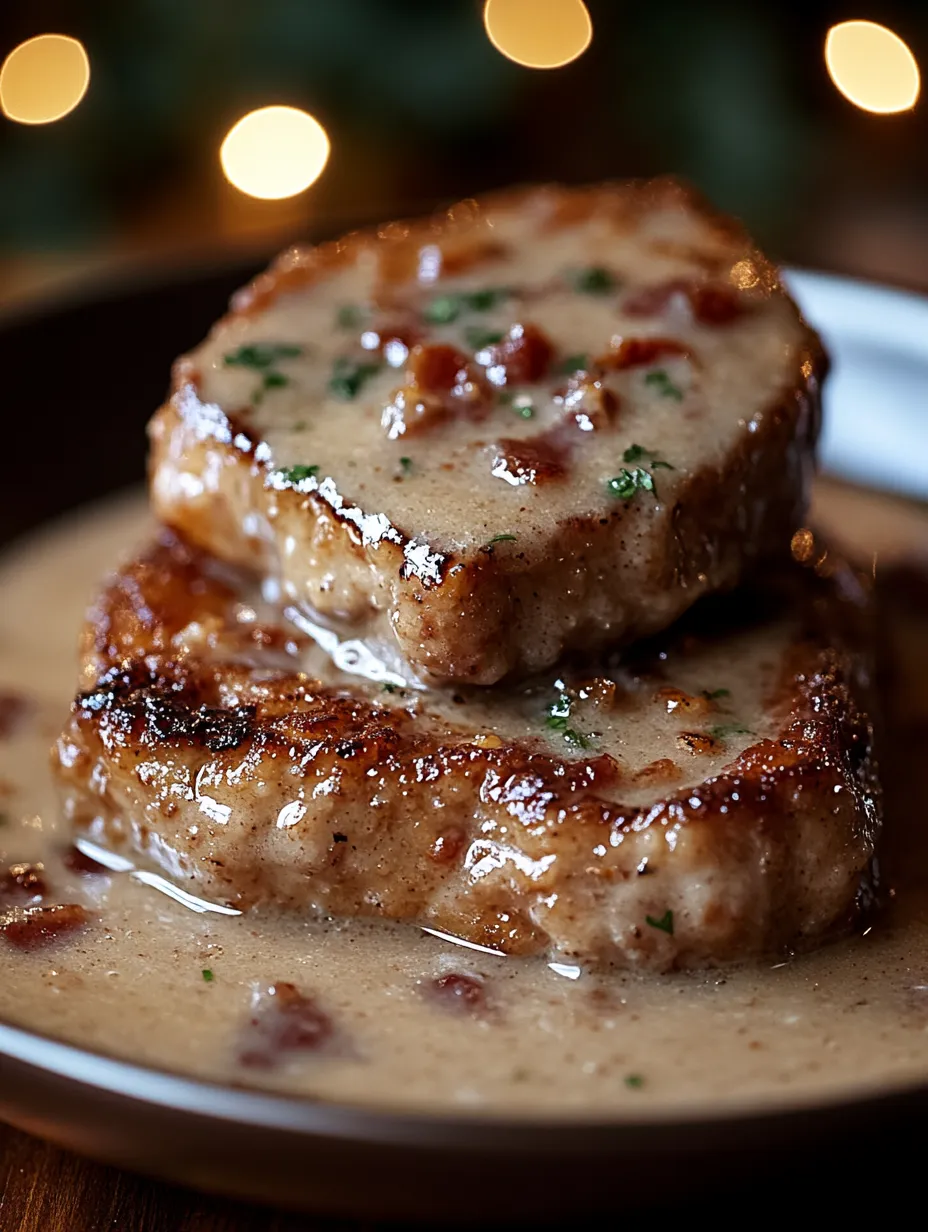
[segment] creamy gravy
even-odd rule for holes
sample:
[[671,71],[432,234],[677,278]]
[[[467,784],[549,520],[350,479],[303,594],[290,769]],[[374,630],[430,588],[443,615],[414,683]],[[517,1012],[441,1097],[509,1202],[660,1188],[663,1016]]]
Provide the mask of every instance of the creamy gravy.
[[[67,868],[60,857],[69,844],[58,817],[47,757],[75,683],[75,633],[103,570],[151,530],[140,498],[117,503],[48,530],[7,556],[0,570],[0,719],[8,730],[0,742],[0,869],[16,861],[43,861],[50,902],[82,902],[92,923],[44,948],[22,953],[0,937],[0,1018],[103,1052],[203,1078],[368,1105],[524,1115],[663,1116],[681,1107],[798,1101],[928,1078],[928,843],[922,838],[926,768],[907,756],[906,731],[892,731],[883,755],[889,802],[888,880],[897,894],[868,931],[803,958],[759,967],[664,977],[605,976],[474,951],[406,926],[307,923],[256,912],[237,918],[195,913],[124,874],[90,875]],[[879,562],[928,544],[928,514],[873,495],[822,485],[817,518],[867,559],[876,551]],[[331,1035],[303,1021],[301,1045],[277,1052],[271,1065],[242,1064],[249,1020],[268,985],[286,982],[310,997],[331,1025]],[[887,707],[888,717],[925,730],[928,664],[913,657]],[[914,653],[928,626],[928,612],[920,635],[912,616],[896,630]],[[482,995],[470,998],[467,984],[434,981],[450,974],[483,978]]]

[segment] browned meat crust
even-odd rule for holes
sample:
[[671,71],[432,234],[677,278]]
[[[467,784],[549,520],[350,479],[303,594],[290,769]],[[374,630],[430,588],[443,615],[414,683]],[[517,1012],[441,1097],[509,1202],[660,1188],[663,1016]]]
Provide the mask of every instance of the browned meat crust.
[[[85,671],[96,683],[77,698],[55,758],[69,819],[101,841],[142,851],[198,893],[244,907],[270,903],[312,914],[377,916],[416,922],[518,955],[544,952],[585,962],[660,969],[711,964],[811,945],[854,918],[867,891],[880,818],[869,723],[859,700],[865,681],[860,661],[843,643],[843,615],[854,605],[807,577],[792,602],[803,621],[779,664],[780,683],[766,704],[775,716],[775,738],[759,740],[705,781],[675,790],[662,786],[663,765],[647,767],[656,785],[641,803],[646,774],[633,777],[613,757],[576,751],[559,757],[529,740],[493,740],[394,698],[368,695],[357,682],[321,683],[291,668],[270,668],[251,654],[274,641],[267,628],[242,624],[234,588],[216,576],[196,552],[168,536],[112,580],[92,614],[84,644]],[[664,688],[660,705],[676,706],[675,691]]]
[[[792,368],[767,404],[734,409],[744,416],[720,449],[711,431],[700,464],[659,473],[666,499],[657,511],[646,501],[605,501],[592,512],[561,517],[537,535],[519,533],[518,542],[455,548],[435,537],[432,527],[393,517],[355,488],[355,476],[342,473],[298,486],[280,477],[264,438],[242,408],[221,408],[202,394],[198,355],[177,363],[172,396],[150,425],[152,498],[158,517],[215,555],[280,578],[290,598],[331,619],[349,621],[357,633],[394,643],[413,671],[426,679],[491,684],[512,673],[541,670],[572,649],[627,643],[665,628],[703,594],[734,586],[756,562],[782,550],[805,510],[820,419],[820,386],[828,364],[816,335],[803,325]],[[631,228],[650,211],[671,206],[698,217],[705,232],[701,248],[680,257],[700,267],[699,280],[726,279],[734,268],[751,267],[759,296],[790,305],[774,271],[741,230],[679,184],[665,180],[578,190],[543,188],[490,199],[484,209],[545,211],[552,233],[601,210]],[[368,255],[376,256],[386,284],[410,278],[423,247],[440,247],[446,269],[483,234],[483,211],[469,202],[437,220],[392,226],[314,248],[294,249],[235,298],[233,312],[219,328],[262,312],[285,294],[307,288]],[[716,309],[701,318],[695,305],[715,301],[698,280],[691,295],[698,321],[725,328],[731,321]],[[526,491],[564,469],[521,466],[515,475]]]

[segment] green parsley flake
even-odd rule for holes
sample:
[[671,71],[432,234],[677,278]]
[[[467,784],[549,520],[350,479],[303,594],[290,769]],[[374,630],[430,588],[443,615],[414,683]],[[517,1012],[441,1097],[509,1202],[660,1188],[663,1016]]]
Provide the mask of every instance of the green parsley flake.
[[569,375],[582,370],[587,370],[589,366],[589,356],[584,353],[577,353],[567,357],[557,365],[556,369],[557,373]]
[[403,456],[398,459],[404,475],[408,475],[412,472],[413,466],[413,462],[411,458],[407,456]]
[[665,370],[658,369],[648,373],[645,377],[645,385],[655,388],[663,398],[672,398],[682,402],[684,392],[672,382]]
[[485,546],[489,547],[496,543],[510,541],[516,541],[517,536],[507,533],[502,533],[493,536]]
[[724,739],[733,735],[745,734],[752,735],[752,731],[744,726],[737,723],[719,725],[709,729],[709,734],[713,737],[719,739]]
[[646,923],[650,926],[665,932],[672,936],[674,933],[674,918],[673,911],[668,908],[661,917],[655,918],[649,915],[645,917]]
[[592,266],[577,272],[574,277],[573,284],[577,291],[589,294],[604,294],[613,290],[617,284],[616,278],[610,271],[601,266]]
[[475,352],[484,348],[502,342],[504,335],[502,331],[494,330],[479,326],[467,326],[464,332],[468,343]]
[[355,304],[345,304],[340,307],[336,314],[336,323],[339,328],[346,329],[354,329],[360,327],[366,314],[360,306]]
[[631,1089],[639,1089],[643,1087],[644,1083],[644,1077],[640,1074],[632,1073],[625,1076],[624,1081],[625,1086]]
[[203,969],[201,973],[203,981],[207,983],[210,983],[214,981],[214,972],[210,969]]
[[567,743],[579,748],[585,749],[589,747],[589,741],[584,735],[569,725],[571,700],[566,693],[561,693],[548,709],[546,725],[549,729],[559,732]]
[[623,460],[628,463],[633,463],[641,461],[643,459],[649,459],[652,469],[675,469],[672,465],[658,458],[656,452],[647,449],[637,444],[633,444],[623,452]]
[[237,350],[224,356],[224,364],[231,366],[239,366],[261,371],[270,368],[280,359],[294,358],[303,354],[303,347],[293,344],[280,344],[255,343],[241,345]]
[[488,288],[483,290],[473,292],[451,293],[438,296],[427,305],[423,311],[424,319],[433,324],[448,324],[456,320],[465,311],[477,312],[488,311],[511,294],[509,288]]
[[726,688],[720,688],[712,691],[707,690],[703,690],[702,694],[705,699],[712,701],[730,696],[730,690]]
[[653,477],[649,471],[640,467],[632,470],[622,469],[619,475],[610,479],[607,483],[607,489],[611,495],[627,503],[633,499],[639,491],[644,490],[656,494]]
[[534,417],[535,411],[533,403],[530,396],[526,395],[517,395],[512,402],[512,408],[515,414],[519,415],[522,419],[530,419]]
[[329,391],[336,397],[344,401],[352,400],[357,396],[364,384],[380,370],[380,364],[360,362],[344,357],[339,357],[335,362],[333,373],[328,385]]
[[293,484],[297,484],[307,479],[315,477],[319,470],[319,465],[311,465],[309,466],[299,464],[289,468],[279,471],[280,476],[286,481]]

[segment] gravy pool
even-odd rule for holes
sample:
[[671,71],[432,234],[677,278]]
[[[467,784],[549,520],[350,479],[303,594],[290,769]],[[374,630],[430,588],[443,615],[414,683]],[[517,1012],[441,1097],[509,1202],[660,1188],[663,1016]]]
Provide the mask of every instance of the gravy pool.
[[[891,688],[885,701],[887,732],[881,745],[889,831],[883,880],[895,893],[866,931],[800,958],[740,968],[666,976],[604,975],[471,950],[405,925],[309,922],[258,911],[236,917],[194,912],[125,873],[89,873],[64,861],[70,841],[60,821],[47,756],[75,686],[76,634],[86,605],[105,570],[151,531],[141,497],[111,503],[40,533],[4,557],[0,569],[0,870],[17,861],[42,862],[51,902],[82,903],[92,916],[87,928],[25,953],[0,938],[0,1018],[106,1054],[205,1079],[386,1108],[514,1116],[614,1117],[667,1116],[685,1108],[798,1103],[928,1080],[928,769],[917,750],[928,728],[928,605],[919,614],[911,591],[897,599],[882,621]],[[821,484],[816,520],[882,576],[892,558],[928,547],[928,511],[839,485]],[[249,1060],[248,1022],[266,1013],[269,986],[294,985],[307,999],[300,1043]],[[483,980],[483,993],[474,997],[461,976]],[[327,1025],[313,1034],[312,1014]]]

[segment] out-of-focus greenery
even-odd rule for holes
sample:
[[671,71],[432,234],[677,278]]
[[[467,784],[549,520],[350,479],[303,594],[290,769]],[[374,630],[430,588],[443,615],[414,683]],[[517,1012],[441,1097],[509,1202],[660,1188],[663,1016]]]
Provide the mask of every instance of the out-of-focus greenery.
[[[306,107],[324,123],[333,141],[333,158],[316,192],[348,217],[372,216],[525,179],[585,179],[673,170],[682,171],[776,245],[823,193],[861,189],[877,174],[926,193],[924,111],[887,121],[863,115],[839,97],[823,69],[822,42],[829,23],[859,14],[854,6],[811,0],[802,7],[720,0],[668,0],[644,5],[618,0],[588,0],[595,27],[594,44],[578,62],[554,72],[533,72],[506,61],[486,39],[477,0],[84,0],[72,5],[44,0],[6,0],[0,19],[0,55],[31,34],[60,29],[83,39],[92,60],[91,90],[75,112],[56,124],[32,128],[0,120],[0,244],[8,249],[84,245],[117,230],[170,184],[181,194],[206,192],[220,141],[232,122],[252,108],[278,101]],[[881,5],[877,17],[898,29],[928,64],[928,3]]]

